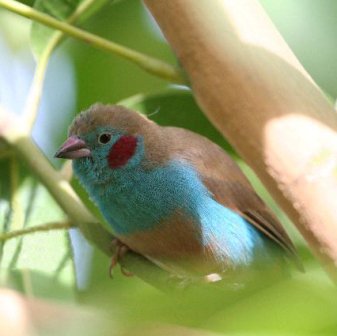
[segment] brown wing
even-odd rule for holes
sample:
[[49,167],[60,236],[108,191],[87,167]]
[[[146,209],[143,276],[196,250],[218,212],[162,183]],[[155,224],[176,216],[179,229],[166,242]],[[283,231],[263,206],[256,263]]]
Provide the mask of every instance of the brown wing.
[[296,252],[295,248],[287,234],[278,220],[271,212],[255,192],[247,179],[233,160],[217,145],[210,141],[206,138],[189,131],[183,129],[171,127],[165,127],[164,132],[172,144],[172,153],[177,153],[178,156],[193,164],[198,170],[203,182],[216,200],[225,206],[235,211],[245,218],[246,220],[285,250],[290,257],[291,255],[299,269],[303,269]]

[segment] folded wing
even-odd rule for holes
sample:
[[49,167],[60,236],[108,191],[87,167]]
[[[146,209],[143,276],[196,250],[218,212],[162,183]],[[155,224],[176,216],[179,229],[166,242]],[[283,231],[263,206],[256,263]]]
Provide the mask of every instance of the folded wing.
[[257,229],[280,246],[295,263],[301,271],[303,267],[297,255],[295,248],[287,234],[278,220],[270,211],[256,193],[247,179],[233,160],[221,148],[204,137],[183,129],[170,127],[166,127],[164,133],[172,143],[172,155],[177,155],[179,160],[184,160],[192,165],[197,169],[201,179],[216,201],[240,214],[243,217]]

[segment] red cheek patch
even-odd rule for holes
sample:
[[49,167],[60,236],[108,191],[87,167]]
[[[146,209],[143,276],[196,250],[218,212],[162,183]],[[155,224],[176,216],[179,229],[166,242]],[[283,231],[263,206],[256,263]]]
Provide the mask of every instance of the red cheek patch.
[[113,169],[121,167],[125,165],[128,161],[134,154],[136,149],[137,143],[137,138],[132,136],[121,136],[117,141],[112,147],[109,152],[107,160],[108,160],[109,167]]

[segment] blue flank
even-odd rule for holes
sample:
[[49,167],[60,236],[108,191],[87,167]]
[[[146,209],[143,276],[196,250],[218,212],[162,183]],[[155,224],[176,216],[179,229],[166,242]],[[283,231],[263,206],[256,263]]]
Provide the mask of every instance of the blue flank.
[[160,221],[168,217],[178,210],[193,218],[200,231],[200,242],[205,246],[209,244],[216,245],[219,260],[230,260],[237,265],[249,265],[256,257],[256,253],[263,252],[267,246],[261,234],[250,224],[238,214],[216,202],[200,180],[194,168],[184,162],[178,161],[171,161],[167,165],[150,170],[144,170],[140,164],[144,156],[144,149],[142,137],[138,139],[137,151],[133,158],[123,167],[118,169],[108,169],[106,158],[112,143],[116,141],[122,133],[116,133],[109,145],[92,148],[92,158],[85,158],[74,160],[74,169],[81,182],[88,191],[90,196],[97,205],[117,235],[126,235],[155,228]]

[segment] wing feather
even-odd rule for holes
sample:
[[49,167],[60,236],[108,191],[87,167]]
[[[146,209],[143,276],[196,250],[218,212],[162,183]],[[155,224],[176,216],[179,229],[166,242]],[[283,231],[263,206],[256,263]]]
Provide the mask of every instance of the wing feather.
[[204,184],[218,202],[238,213],[242,216],[257,229],[281,247],[294,261],[300,270],[304,269],[297,255],[295,248],[286,232],[279,221],[270,211],[254,190],[247,179],[233,160],[218,146],[206,138],[189,131],[183,129],[171,127],[165,127],[165,134],[170,140],[172,144],[172,155],[177,155],[179,159],[185,160],[196,167]]

